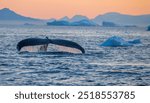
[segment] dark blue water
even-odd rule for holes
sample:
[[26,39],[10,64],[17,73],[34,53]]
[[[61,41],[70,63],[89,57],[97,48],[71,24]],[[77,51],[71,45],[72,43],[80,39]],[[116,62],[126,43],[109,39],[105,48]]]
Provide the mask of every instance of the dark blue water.
[[[138,85],[150,85],[150,32],[146,32],[144,28],[113,28],[91,27],[58,27],[36,26],[0,26],[0,85],[7,86],[14,85],[12,86],[25,85],[32,85],[45,86],[50,85],[58,86],[56,85],[75,86],[99,86],[108,85],[106,86],[117,85],[131,86]],[[16,45],[20,40],[31,37],[36,37],[45,38],[45,36],[54,39],[65,39],[70,40],[76,42],[85,48],[86,53],[84,54],[55,53],[48,52],[46,53],[27,53],[19,54],[16,49]],[[120,36],[126,39],[140,38],[143,44],[136,45],[132,47],[101,47],[97,46],[104,41],[109,37],[114,36],[112,35]]]

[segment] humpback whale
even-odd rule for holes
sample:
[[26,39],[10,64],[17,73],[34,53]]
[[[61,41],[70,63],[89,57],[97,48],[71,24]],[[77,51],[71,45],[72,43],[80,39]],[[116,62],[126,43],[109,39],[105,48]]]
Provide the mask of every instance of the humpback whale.
[[[33,50],[34,46],[37,50],[38,51],[47,51],[47,48],[49,44],[52,44],[65,47],[65,49],[68,48],[70,48],[66,50],[76,49],[80,51],[82,52],[80,53],[85,53],[85,51],[83,47],[82,47],[78,44],[74,42],[68,40],[58,39],[49,39],[47,36],[45,39],[37,38],[28,38],[20,41],[17,45],[17,50],[20,51],[30,51],[30,48],[28,47],[32,47]],[[29,48],[26,48],[27,47]]]

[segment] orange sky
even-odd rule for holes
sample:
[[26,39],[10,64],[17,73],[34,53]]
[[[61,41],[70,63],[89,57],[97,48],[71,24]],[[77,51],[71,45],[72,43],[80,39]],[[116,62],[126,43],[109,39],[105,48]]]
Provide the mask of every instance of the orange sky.
[[77,14],[88,16],[90,18],[92,18],[100,14],[103,14],[109,12],[120,12],[120,13],[136,15],[143,14],[150,14],[150,0],[0,0],[0,9],[5,8],[9,8],[12,10],[16,11],[16,12],[25,16],[29,16],[30,17],[47,19],[52,18],[60,18],[64,16],[68,16],[71,17]]

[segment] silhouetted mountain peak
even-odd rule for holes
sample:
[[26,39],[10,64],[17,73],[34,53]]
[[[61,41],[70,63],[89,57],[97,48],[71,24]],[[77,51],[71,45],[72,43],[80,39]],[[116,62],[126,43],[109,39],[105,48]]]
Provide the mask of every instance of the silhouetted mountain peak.
[[26,17],[16,13],[8,8],[4,8],[0,10],[0,20],[17,20],[21,21],[19,20],[23,21],[30,20],[35,20],[33,21],[38,20],[40,19],[35,19],[28,17]]
[[16,13],[8,8],[4,8],[0,10],[1,15],[2,14],[6,14],[4,15],[9,14],[16,14]]
[[12,11],[8,8],[4,8],[2,9],[0,10],[2,11]]

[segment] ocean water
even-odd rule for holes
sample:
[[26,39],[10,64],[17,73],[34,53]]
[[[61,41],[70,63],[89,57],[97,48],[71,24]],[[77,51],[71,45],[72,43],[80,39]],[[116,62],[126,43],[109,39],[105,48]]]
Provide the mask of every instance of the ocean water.
[[[93,27],[63,27],[41,26],[24,26],[4,25],[0,25],[0,86],[17,86],[26,85],[33,86],[31,85],[42,86],[110,86],[114,85],[119,86],[132,86],[137,85],[139,86],[150,85],[150,32],[147,32],[145,28],[119,27],[115,28]],[[78,54],[56,53],[49,53],[51,52],[43,53],[27,53],[19,54],[16,48],[17,43],[23,39],[34,37],[45,38],[47,36],[51,39],[64,39],[73,41],[79,44],[85,48],[85,54]],[[136,38],[140,38],[142,43],[131,47],[103,47],[97,46],[108,38],[115,35],[123,37],[124,39],[128,40]]]

